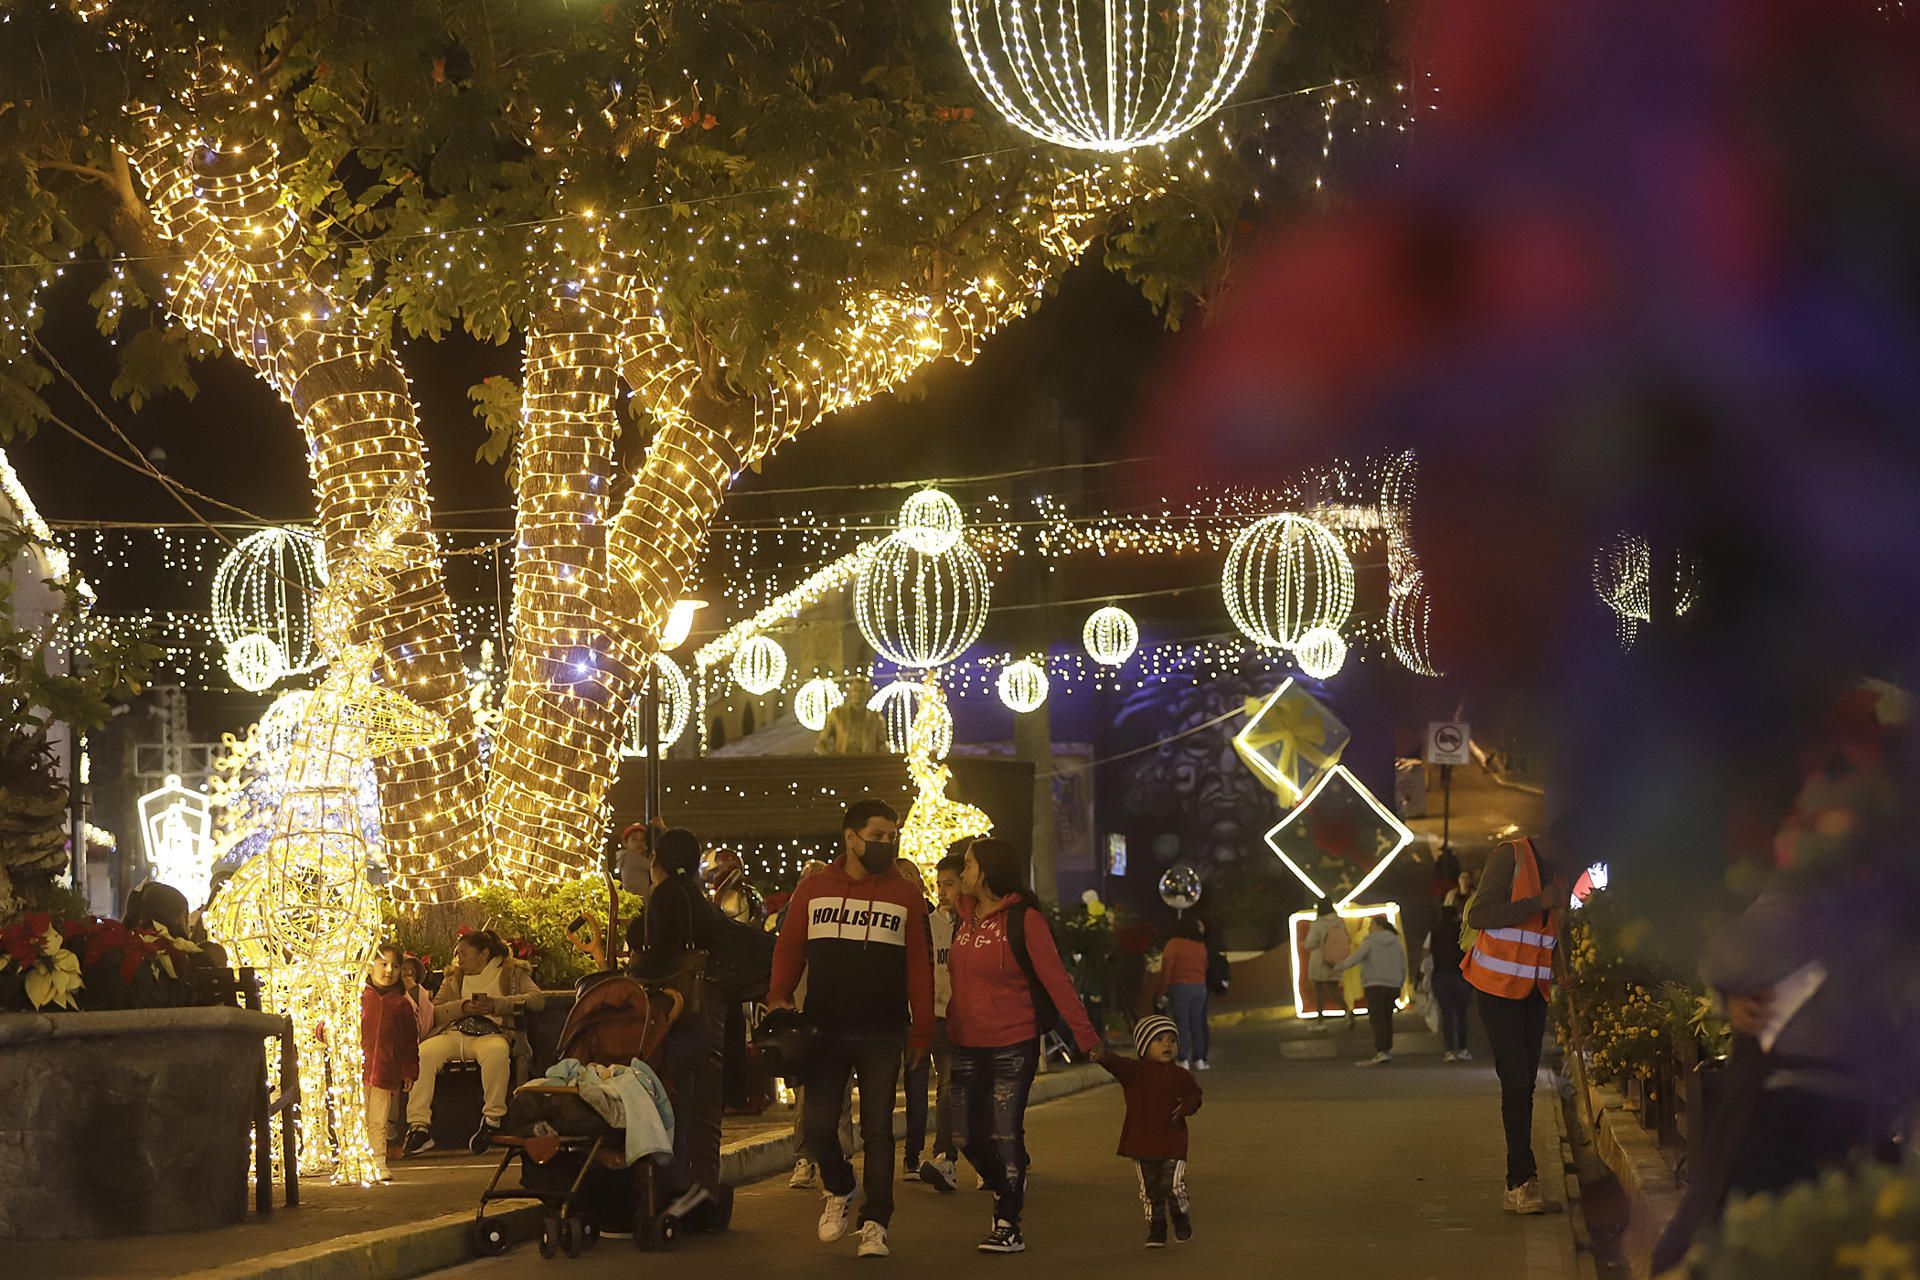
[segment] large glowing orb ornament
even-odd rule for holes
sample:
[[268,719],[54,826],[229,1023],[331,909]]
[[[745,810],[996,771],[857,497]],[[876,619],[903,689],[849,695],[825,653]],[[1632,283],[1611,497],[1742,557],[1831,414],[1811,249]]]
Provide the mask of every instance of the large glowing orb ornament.
[[951,0],[956,38],[972,76],[997,110],[1015,125],[1038,138],[1067,147],[1113,153],[1164,143],[1191,129],[1218,110],[1247,73],[1262,29],[1264,0]]
[[263,634],[251,633],[241,637],[226,649],[225,664],[236,685],[249,692],[263,692],[288,674],[285,655],[278,643]]
[[1333,628],[1315,627],[1302,634],[1294,649],[1294,656],[1302,672],[1313,679],[1324,681],[1330,679],[1342,669],[1348,652],[1347,642]]
[[154,877],[180,891],[186,897],[190,909],[197,910],[208,900],[215,851],[210,797],[202,792],[186,788],[178,775],[168,775],[162,788],[143,794],[137,801],[144,844]]
[[845,694],[833,680],[821,676],[803,683],[794,697],[793,708],[796,719],[808,730],[817,733],[823,730],[831,712],[845,701]]
[[1116,606],[1109,605],[1094,611],[1083,626],[1083,643],[1090,657],[1101,666],[1115,667],[1125,664],[1135,651],[1139,641],[1138,625],[1127,611]]
[[246,638],[259,636],[277,647],[283,674],[299,674],[314,670],[323,660],[314,611],[327,576],[323,547],[315,534],[299,528],[269,528],[246,536],[228,554],[215,571],[212,619],[216,635],[230,652]]
[[937,489],[928,488],[915,493],[903,504],[898,520],[899,536],[915,548],[929,554],[938,555],[950,549],[961,538],[963,518],[958,504],[948,495]]
[[1323,778],[1338,762],[1351,736],[1345,726],[1317,699],[1289,678],[1263,701],[1247,700],[1248,722],[1233,739],[1233,746],[1245,764],[1290,807]]
[[1231,546],[1222,574],[1222,592],[1229,613],[1237,627],[1256,643],[1272,648],[1293,649],[1305,633],[1321,627],[1337,631],[1351,615],[1355,600],[1354,572],[1350,557],[1337,536],[1322,524],[1290,513],[1268,516],[1242,531]]
[[1001,702],[1016,713],[1027,713],[1038,709],[1046,700],[1049,690],[1049,681],[1044,667],[1033,659],[1022,658],[1008,663],[997,676],[996,689]]
[[[693,698],[689,680],[678,664],[663,652],[653,656],[653,676],[660,681],[657,709],[657,740],[663,753],[684,734],[690,720]],[[622,755],[642,759],[647,753],[643,715],[645,700],[643,688],[640,696],[635,697],[623,730]]]
[[1199,873],[1192,867],[1183,863],[1169,868],[1161,877],[1158,886],[1158,892],[1163,902],[1178,913],[1195,907],[1203,895],[1204,887]]
[[928,742],[932,759],[942,759],[950,752],[953,740],[953,721],[942,697],[929,702],[930,685],[912,681],[895,681],[877,691],[868,702],[868,709],[882,717],[886,728],[887,747],[891,751],[904,753],[909,749],[912,733],[925,708],[930,721]]
[[879,654],[900,666],[925,670],[950,663],[975,642],[984,627],[991,591],[985,568],[976,551],[943,523],[907,524],[908,519],[933,518],[945,508],[924,501],[917,510],[911,505],[923,496],[917,494],[902,517],[902,528],[882,542],[855,581],[855,619],[863,636]]
[[787,655],[779,643],[769,636],[757,635],[746,640],[737,651],[730,668],[733,679],[743,690],[755,696],[764,695],[779,687],[786,675],[788,664]]

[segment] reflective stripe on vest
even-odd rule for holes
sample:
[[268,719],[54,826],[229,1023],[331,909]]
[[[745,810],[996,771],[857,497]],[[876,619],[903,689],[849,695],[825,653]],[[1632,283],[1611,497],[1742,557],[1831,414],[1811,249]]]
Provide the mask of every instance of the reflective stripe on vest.
[[[1523,999],[1538,989],[1543,996],[1549,994],[1552,977],[1552,958],[1557,945],[1557,929],[1550,911],[1539,924],[1528,927],[1511,926],[1481,930],[1460,968],[1470,985],[1488,994],[1511,999]],[[1539,864],[1530,839],[1514,843],[1515,868],[1509,901],[1515,903],[1538,897],[1542,890]]]

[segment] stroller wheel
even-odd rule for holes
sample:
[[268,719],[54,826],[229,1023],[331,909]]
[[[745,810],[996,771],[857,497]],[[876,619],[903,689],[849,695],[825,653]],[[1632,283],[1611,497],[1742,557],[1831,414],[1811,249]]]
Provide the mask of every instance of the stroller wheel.
[[559,1221],[559,1242],[561,1250],[570,1258],[578,1258],[584,1243],[583,1224],[563,1216]]
[[711,1233],[725,1232],[729,1229],[734,1200],[734,1187],[722,1185],[714,1189],[710,1198],[696,1209],[687,1224],[690,1229]]
[[538,1246],[541,1256],[547,1260],[555,1256],[559,1244],[560,1228],[560,1219],[554,1215],[548,1215],[543,1220]]
[[648,1220],[645,1226],[646,1243],[644,1247],[655,1250],[666,1250],[671,1248],[678,1237],[680,1229],[679,1219],[669,1214],[662,1214]]
[[575,1233],[581,1245],[586,1248],[591,1248],[600,1242],[601,1234],[599,1227],[592,1223],[584,1220],[576,1220],[574,1226]]
[[497,1221],[484,1220],[475,1223],[471,1233],[472,1250],[476,1256],[490,1256],[504,1253],[507,1247],[505,1232]]

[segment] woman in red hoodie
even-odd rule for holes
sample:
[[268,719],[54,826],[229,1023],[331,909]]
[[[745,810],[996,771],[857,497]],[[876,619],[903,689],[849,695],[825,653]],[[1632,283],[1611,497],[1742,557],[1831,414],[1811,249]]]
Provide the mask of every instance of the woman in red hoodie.
[[947,1027],[951,1050],[952,1088],[964,1111],[965,1154],[995,1195],[995,1228],[978,1246],[983,1253],[1015,1253],[1025,1250],[1020,1227],[1028,1161],[1024,1135],[1024,1114],[1039,1059],[1039,1038],[1063,1017],[1080,1049],[1099,1060],[1105,1050],[1064,968],[1044,916],[1021,890],[1022,866],[1016,851],[1003,840],[981,839],[969,846],[962,873],[958,923],[949,954],[951,985]]

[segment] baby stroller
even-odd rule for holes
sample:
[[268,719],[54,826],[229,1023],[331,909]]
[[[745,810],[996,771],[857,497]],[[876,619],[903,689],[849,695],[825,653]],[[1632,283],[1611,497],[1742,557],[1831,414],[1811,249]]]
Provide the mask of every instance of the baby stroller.
[[[487,1204],[505,1200],[539,1200],[545,1210],[539,1243],[543,1258],[562,1252],[573,1258],[607,1231],[630,1231],[640,1249],[669,1248],[679,1231],[679,1223],[659,1208],[653,1158],[628,1165],[624,1131],[613,1127],[571,1086],[551,1086],[535,1081],[517,1091],[492,1145],[502,1150],[501,1162],[481,1196],[472,1230],[473,1249],[480,1255],[502,1252],[508,1243],[499,1217],[487,1218]],[[623,1065],[639,1058],[665,1079],[664,1042],[681,1009],[681,997],[669,989],[649,987],[623,974],[606,974],[583,986],[558,1040],[559,1054],[589,1064]],[[516,1161],[520,1164],[520,1188],[500,1188],[501,1179]]]

